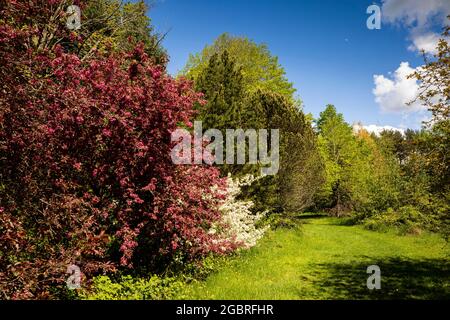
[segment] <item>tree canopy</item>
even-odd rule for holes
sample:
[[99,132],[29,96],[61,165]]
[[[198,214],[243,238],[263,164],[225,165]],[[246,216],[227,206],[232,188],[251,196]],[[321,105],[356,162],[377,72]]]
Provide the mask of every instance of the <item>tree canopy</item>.
[[200,52],[196,54],[191,54],[185,67],[181,73],[196,80],[199,75],[207,66],[211,57],[215,54],[221,54],[226,50],[231,58],[236,62],[237,67],[242,69],[244,86],[247,91],[251,90],[260,89],[278,93],[293,101],[297,98],[294,95],[296,91],[292,83],[287,80],[285,70],[280,64],[277,57],[272,55],[266,44],[258,44],[251,40],[245,37],[232,36],[226,33],[224,33],[217,38],[213,44],[207,46]]

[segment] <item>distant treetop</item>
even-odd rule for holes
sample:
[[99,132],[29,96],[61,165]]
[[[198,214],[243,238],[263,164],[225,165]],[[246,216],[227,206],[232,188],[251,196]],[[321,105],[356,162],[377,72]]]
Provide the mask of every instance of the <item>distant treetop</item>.
[[[269,50],[266,44],[258,44],[251,40],[245,37],[234,36],[224,33],[217,38],[212,45],[208,45],[200,52],[195,55],[191,54],[185,67],[181,73],[190,78],[196,80],[201,71],[206,68],[211,57],[215,54],[222,54],[226,49],[232,59],[236,61],[237,67],[242,69],[243,75],[244,86],[246,90],[262,89],[278,93],[293,101],[297,100],[294,96],[296,90],[286,77],[286,73],[284,69],[278,62],[278,57],[272,55]],[[298,105],[301,102],[297,101]]]

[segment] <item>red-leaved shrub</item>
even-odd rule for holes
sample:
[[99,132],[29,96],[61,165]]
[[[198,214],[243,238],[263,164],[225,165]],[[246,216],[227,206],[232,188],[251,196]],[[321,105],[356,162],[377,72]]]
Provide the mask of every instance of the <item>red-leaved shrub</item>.
[[[187,125],[194,112],[192,106],[202,99],[185,79],[176,80],[167,75],[163,67],[152,65],[141,46],[130,53],[97,53],[82,62],[75,54],[68,54],[58,45],[43,49],[31,46],[29,40],[42,35],[42,30],[28,24],[30,12],[38,14],[36,1],[12,2],[1,8],[0,41],[0,298],[48,298],[57,296],[63,287],[67,265],[75,264],[80,267],[85,279],[99,272],[110,272],[120,268],[156,268],[175,259],[185,261],[208,252],[225,252],[234,248],[232,243],[216,245],[215,236],[208,233],[210,226],[221,218],[217,207],[221,198],[218,192],[224,183],[216,169],[199,166],[176,166],[170,159],[171,133],[182,123]],[[47,0],[55,6],[62,1]],[[46,8],[40,14],[49,14]]]

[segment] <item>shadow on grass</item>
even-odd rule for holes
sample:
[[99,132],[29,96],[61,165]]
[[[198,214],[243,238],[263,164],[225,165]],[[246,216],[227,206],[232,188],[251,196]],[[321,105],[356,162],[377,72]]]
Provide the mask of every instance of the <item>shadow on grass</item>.
[[[363,257],[366,262],[359,261],[355,262],[330,264],[316,264],[311,266],[312,274],[312,286],[321,290],[320,298],[331,299],[450,299],[450,261],[447,259],[431,259],[415,260],[400,258],[381,258],[377,260],[370,259]],[[370,275],[366,272],[368,265],[379,265],[381,272],[381,289],[368,290],[367,286],[367,280]],[[299,295],[303,294],[299,291]]]

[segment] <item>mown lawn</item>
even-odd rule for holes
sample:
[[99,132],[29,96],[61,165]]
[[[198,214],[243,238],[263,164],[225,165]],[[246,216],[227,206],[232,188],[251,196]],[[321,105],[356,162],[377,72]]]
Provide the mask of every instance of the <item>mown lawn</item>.
[[[189,298],[198,299],[419,299],[427,298],[436,299],[450,299],[450,270],[449,247],[438,235],[426,234],[411,236],[400,236],[393,232],[381,233],[366,230],[359,226],[344,225],[342,220],[326,217],[309,217],[298,231],[282,229],[270,232],[260,241],[259,245],[248,252],[236,258],[206,280],[192,285]],[[368,275],[365,271],[369,265],[378,265],[381,269],[381,290],[369,290],[366,285]]]

